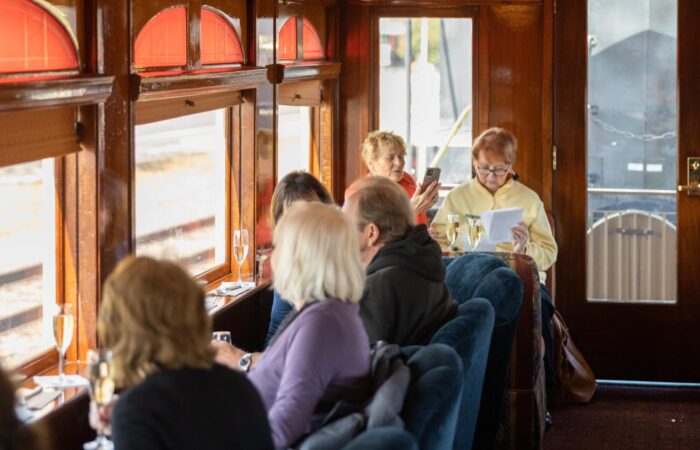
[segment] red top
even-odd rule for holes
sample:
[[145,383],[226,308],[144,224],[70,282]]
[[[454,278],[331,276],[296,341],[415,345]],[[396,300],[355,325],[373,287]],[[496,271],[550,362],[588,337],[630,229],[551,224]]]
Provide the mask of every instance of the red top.
[[[404,171],[402,179],[397,183],[402,187],[403,187],[407,194],[410,199],[414,194],[417,188],[417,186],[412,176],[408,173]],[[427,217],[425,213],[421,213],[416,216],[416,224],[423,224],[427,225]],[[355,191],[348,187],[345,192],[344,198],[346,202],[349,197]]]

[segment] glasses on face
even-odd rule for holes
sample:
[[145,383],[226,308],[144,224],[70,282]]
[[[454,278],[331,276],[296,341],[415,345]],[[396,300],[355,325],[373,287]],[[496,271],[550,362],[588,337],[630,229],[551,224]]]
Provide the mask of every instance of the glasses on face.
[[508,164],[500,166],[483,166],[479,163],[477,163],[477,169],[480,174],[484,175],[488,175],[489,173],[493,173],[494,175],[499,176],[505,175],[508,171],[510,165]]

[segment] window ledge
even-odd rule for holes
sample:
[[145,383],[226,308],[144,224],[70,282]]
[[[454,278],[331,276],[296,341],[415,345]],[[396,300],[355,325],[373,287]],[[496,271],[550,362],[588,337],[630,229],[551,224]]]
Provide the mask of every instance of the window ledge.
[[0,112],[16,110],[53,107],[58,106],[77,106],[104,102],[111,94],[114,76],[103,76],[83,75],[64,77],[50,78],[33,81],[6,82],[0,83]]
[[[254,296],[266,289],[270,287],[270,281],[266,279],[257,280],[255,287],[237,296],[220,296],[210,295],[208,296],[217,299],[217,305],[208,311],[210,315],[214,316],[228,309],[235,304]],[[227,282],[236,281],[236,275],[230,274],[206,286],[206,290],[208,293],[218,287],[223,282]]]
[[259,67],[185,72],[180,71],[174,72],[162,72],[155,76],[146,72],[133,75],[136,99],[142,101],[195,95],[214,94],[228,91],[253,89],[262,85],[267,80],[267,70]]

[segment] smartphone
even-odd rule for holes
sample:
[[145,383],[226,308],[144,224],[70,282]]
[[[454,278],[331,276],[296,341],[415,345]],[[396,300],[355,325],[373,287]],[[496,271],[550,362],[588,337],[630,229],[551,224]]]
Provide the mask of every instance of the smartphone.
[[441,170],[440,168],[429,167],[427,168],[423,179],[422,184],[423,189],[427,188],[430,184],[436,181],[439,181]]

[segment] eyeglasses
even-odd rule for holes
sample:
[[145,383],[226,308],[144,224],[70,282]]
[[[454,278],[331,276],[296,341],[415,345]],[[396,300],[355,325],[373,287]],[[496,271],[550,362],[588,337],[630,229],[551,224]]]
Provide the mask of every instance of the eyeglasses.
[[510,166],[510,164],[503,166],[490,167],[488,166],[483,166],[477,162],[477,169],[480,174],[485,175],[492,173],[497,176],[501,176],[507,173]]

